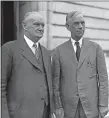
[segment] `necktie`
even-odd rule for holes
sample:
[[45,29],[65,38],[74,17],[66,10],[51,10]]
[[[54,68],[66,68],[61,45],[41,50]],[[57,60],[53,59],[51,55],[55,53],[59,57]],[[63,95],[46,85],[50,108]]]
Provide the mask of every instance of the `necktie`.
[[81,49],[78,41],[75,42],[76,48],[76,56],[78,61],[79,61],[80,53]]
[[33,45],[33,46],[35,49],[35,55],[38,60],[39,58],[39,51],[37,46],[35,42]]

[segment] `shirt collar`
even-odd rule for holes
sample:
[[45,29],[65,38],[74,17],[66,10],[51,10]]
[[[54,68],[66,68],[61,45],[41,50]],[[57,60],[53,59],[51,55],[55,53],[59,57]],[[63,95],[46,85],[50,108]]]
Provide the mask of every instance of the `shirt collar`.
[[[32,48],[34,43],[33,41],[28,38],[28,37],[24,35],[24,38],[29,47]],[[36,44],[38,48],[39,44],[39,43],[37,42]]]
[[[83,37],[78,41],[81,48],[82,44]],[[73,46],[75,46],[75,42],[76,42],[73,38],[72,40],[72,36],[71,39]]]

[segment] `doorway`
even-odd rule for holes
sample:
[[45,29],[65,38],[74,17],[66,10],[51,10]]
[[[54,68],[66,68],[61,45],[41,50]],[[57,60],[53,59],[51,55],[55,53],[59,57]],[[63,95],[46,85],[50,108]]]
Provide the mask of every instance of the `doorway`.
[[14,14],[14,2],[12,1],[1,1],[1,45],[2,45],[7,42],[10,41],[14,40],[15,36],[15,29]]

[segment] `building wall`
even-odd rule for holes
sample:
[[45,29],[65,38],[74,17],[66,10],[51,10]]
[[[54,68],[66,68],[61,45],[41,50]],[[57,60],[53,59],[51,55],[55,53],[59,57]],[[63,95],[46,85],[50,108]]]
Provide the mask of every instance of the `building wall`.
[[91,40],[100,44],[104,51],[106,59],[106,63],[109,71],[109,62],[108,64],[109,58],[109,2],[79,2],[65,1],[63,1],[58,2],[49,2],[49,8],[48,6],[49,12],[49,29],[49,44],[48,48],[51,49],[53,49],[64,42],[68,40],[70,36],[70,32],[66,29],[65,25],[66,21],[66,16],[69,12],[77,10],[77,11],[81,11],[84,15],[86,27],[85,31],[84,38]]
[[67,2],[63,1],[65,2],[52,2],[51,1],[50,6],[53,6],[49,9],[53,12],[52,13],[50,17],[51,31],[52,38],[53,36],[51,43],[50,48],[53,48],[57,46],[61,43],[62,43],[70,37],[70,32],[68,31],[67,30],[65,26],[66,18],[66,14],[72,11],[73,11],[77,10],[82,12],[84,14],[86,25],[86,29],[85,33],[84,38],[87,38],[94,41],[98,43],[102,46],[104,50],[109,50],[109,16],[109,2],[105,3],[107,2]]
[[22,21],[25,13],[31,11],[38,11],[42,13],[44,15],[47,32],[49,28],[49,32],[48,36],[46,31],[45,34],[48,39],[49,38],[53,38],[49,40],[50,39],[45,40],[48,42],[50,42],[48,46],[49,49],[52,49],[59,45],[70,38],[70,33],[66,28],[65,26],[66,14],[72,11],[76,10],[80,11],[84,14],[86,25],[86,29],[85,33],[84,38],[87,38],[98,43],[102,46],[105,51],[108,51],[109,49],[109,27],[109,2],[73,2],[69,1],[57,2],[48,2],[50,1],[42,2],[38,2],[40,1],[34,2],[27,1],[25,2],[21,1],[20,3],[19,1],[19,19],[20,29],[19,27],[20,31],[22,27]]
[[36,10],[34,11],[39,11],[44,16],[45,20],[45,29],[44,36],[41,40],[40,42],[46,47],[51,50],[68,40],[70,36],[70,32],[67,30],[65,26],[66,18],[67,13],[68,13],[75,10],[80,11],[84,14],[86,26],[85,35],[84,33],[84,38],[91,40],[100,44],[102,47],[104,51],[106,58],[108,69],[109,67],[109,62],[108,64],[109,56],[109,2],[79,2],[65,1],[55,2],[45,1],[47,2],[41,1],[43,2],[38,1],[34,2],[30,2],[26,1],[27,2],[19,2],[19,12],[20,36],[22,32],[21,28],[21,24],[23,17],[26,12]]

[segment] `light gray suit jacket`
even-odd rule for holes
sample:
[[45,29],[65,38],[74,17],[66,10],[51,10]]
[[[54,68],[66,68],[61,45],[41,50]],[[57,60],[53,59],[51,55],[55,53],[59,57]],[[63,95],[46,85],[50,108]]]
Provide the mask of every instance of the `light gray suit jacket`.
[[12,41],[7,43],[2,46],[2,76],[1,80],[2,90],[2,118],[42,118],[43,111],[44,107],[44,89],[43,83],[41,78],[42,78],[44,75],[47,80],[48,91],[49,95],[48,98],[50,101],[50,114],[52,111],[52,87],[51,72],[50,57],[48,52],[44,47],[40,45],[41,50],[45,69],[45,73],[44,74],[43,70],[37,62],[35,56],[31,50],[28,46],[24,39],[22,39],[20,40]]
[[99,114],[103,115],[107,113],[108,105],[108,79],[105,61],[104,55],[102,50],[100,46],[97,44],[93,42],[87,40],[83,40],[79,62],[77,61],[75,53],[72,44],[71,40],[69,40],[56,48],[53,55],[52,61],[53,85],[55,108],[63,107],[65,114],[65,118],[73,118],[75,114],[78,102],[79,98],[80,99],[87,118],[94,118],[98,116]]

